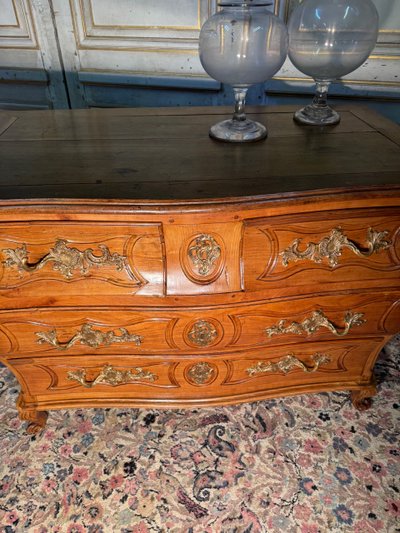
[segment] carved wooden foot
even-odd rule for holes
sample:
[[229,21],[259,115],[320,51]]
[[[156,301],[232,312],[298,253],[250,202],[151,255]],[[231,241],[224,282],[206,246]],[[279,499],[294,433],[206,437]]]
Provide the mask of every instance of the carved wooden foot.
[[370,398],[376,394],[376,385],[369,385],[359,390],[351,391],[351,400],[354,407],[360,411],[364,411],[368,409],[372,406],[372,398]]
[[29,434],[36,434],[42,431],[46,424],[48,416],[48,412],[44,411],[36,411],[35,414],[24,419],[30,421],[25,431]]
[[26,430],[28,434],[36,434],[43,430],[46,424],[48,416],[48,411],[38,411],[35,409],[23,407],[23,401],[20,397],[17,402],[17,405],[19,413],[19,417],[21,420],[25,420],[29,422]]

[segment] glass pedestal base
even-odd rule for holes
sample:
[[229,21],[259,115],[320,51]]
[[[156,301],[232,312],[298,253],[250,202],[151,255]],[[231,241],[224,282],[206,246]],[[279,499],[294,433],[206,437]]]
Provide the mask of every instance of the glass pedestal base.
[[321,106],[310,104],[299,110],[294,114],[294,120],[301,124],[322,126],[325,125],[332,125],[340,123],[340,116],[337,112],[327,105],[325,106]]
[[238,120],[230,119],[218,123],[210,127],[209,136],[220,141],[229,142],[252,142],[264,139],[267,137],[267,128],[258,122],[252,121],[248,119],[244,120]]

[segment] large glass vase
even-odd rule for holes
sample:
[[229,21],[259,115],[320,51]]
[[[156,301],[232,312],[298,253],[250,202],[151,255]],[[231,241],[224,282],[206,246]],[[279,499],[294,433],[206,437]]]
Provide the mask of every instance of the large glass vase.
[[379,19],[377,11],[371,0],[304,0],[293,12],[289,20],[289,56],[295,67],[303,73],[313,78],[316,83],[316,90],[313,102],[295,113],[294,117],[299,123],[313,125],[335,124],[339,122],[340,115],[327,104],[327,96],[330,83],[350,73],[362,65],[367,59],[375,45],[377,37]]
[[283,22],[268,9],[271,1],[249,0],[218,1],[219,11],[205,22],[200,32],[199,49],[200,60],[206,72],[214,79],[233,87],[235,102],[235,109],[232,119],[226,120],[211,127],[210,136],[219,140],[231,142],[245,142],[258,140],[267,137],[267,130],[265,126],[248,118],[245,113],[245,101],[248,88],[253,85],[264,82],[271,77],[280,69],[287,55],[287,30]]

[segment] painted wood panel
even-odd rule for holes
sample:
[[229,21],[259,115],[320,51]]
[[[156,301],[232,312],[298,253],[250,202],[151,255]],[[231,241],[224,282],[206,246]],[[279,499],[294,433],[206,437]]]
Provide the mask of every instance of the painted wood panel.
[[40,108],[67,107],[68,103],[67,95],[63,82],[63,77],[50,7],[48,0],[0,0],[0,107]]
[[161,9],[159,0],[137,0],[133,2],[129,0],[118,0],[118,10],[110,10],[110,0],[82,0],[81,5],[85,13],[85,17],[91,19],[92,27],[99,30],[109,30],[113,31],[117,28],[126,30],[147,31],[152,30],[156,33],[160,31],[181,31],[200,30],[202,11],[207,5],[203,2],[188,2],[188,0],[164,0]]
[[[215,0],[169,0],[161,2],[156,0],[120,1],[118,11],[104,0],[53,0],[55,16],[71,99],[75,106],[112,105],[120,100],[122,105],[140,105],[129,92],[141,87],[182,91],[193,90],[220,90],[220,84],[208,78],[201,67],[198,55],[198,36],[202,25],[215,8]],[[158,97],[153,93],[155,106]]]

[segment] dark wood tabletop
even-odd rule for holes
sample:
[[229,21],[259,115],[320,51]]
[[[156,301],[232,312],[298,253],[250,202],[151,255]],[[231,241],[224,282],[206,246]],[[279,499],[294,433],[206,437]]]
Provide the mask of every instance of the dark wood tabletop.
[[0,111],[0,200],[15,199],[73,199],[178,200],[265,196],[287,196],[298,192],[400,187],[400,127],[368,109],[356,106],[339,108],[342,120],[338,126],[318,127],[300,126],[293,122],[294,107],[249,107],[249,116],[267,124],[269,135],[265,141],[240,144],[222,143],[209,138],[208,129],[214,123],[231,115],[231,109],[218,107],[191,108],[58,110],[54,111]]

